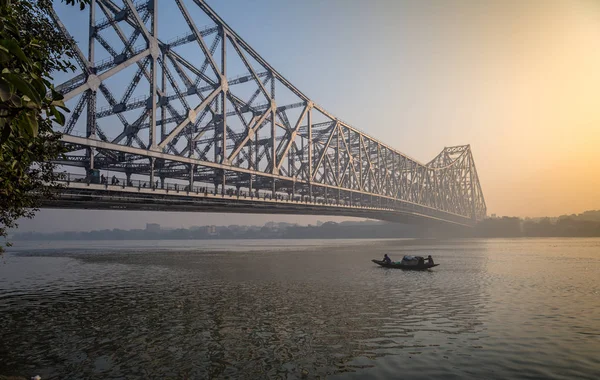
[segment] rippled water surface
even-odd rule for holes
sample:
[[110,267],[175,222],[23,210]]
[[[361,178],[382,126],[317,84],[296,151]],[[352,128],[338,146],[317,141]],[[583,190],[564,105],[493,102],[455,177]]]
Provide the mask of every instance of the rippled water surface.
[[[0,375],[40,376],[44,379],[189,378],[329,378],[374,379],[379,378],[600,379],[600,239],[518,239],[508,240],[421,241],[417,240],[235,241],[117,242],[35,243],[17,248],[0,259]],[[428,272],[408,272],[378,267],[369,261],[386,253],[396,260],[405,254],[433,255],[440,266]]]

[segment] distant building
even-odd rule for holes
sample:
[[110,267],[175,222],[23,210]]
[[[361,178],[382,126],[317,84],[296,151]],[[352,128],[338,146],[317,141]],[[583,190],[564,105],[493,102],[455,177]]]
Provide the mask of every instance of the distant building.
[[289,228],[295,225],[290,223],[284,222],[279,222],[277,225],[277,227],[281,230]]
[[146,231],[151,233],[160,232],[161,230],[160,224],[151,223],[147,223],[146,226]]
[[200,231],[204,232],[207,235],[213,236],[217,234],[217,227],[213,225],[209,226],[204,226],[200,227]]

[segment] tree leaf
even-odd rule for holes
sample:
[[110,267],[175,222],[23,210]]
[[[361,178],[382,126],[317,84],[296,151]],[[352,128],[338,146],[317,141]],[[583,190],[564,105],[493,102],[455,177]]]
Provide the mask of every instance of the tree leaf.
[[23,118],[24,126],[25,128],[26,126],[26,131],[30,136],[35,137],[37,136],[38,132],[38,127],[37,114],[36,112],[28,111]]
[[31,81],[31,85],[35,88],[41,99],[42,98],[46,95],[47,90],[45,85],[44,85],[43,81],[39,79],[39,76],[37,79],[35,78]]
[[2,132],[0,136],[0,144],[3,144],[9,137],[11,133],[11,128],[10,124],[6,124],[2,129]]
[[55,86],[51,86],[50,88],[52,95],[52,99],[55,101],[60,101],[64,99],[64,95],[61,93],[56,91],[54,87]]
[[0,99],[2,102],[6,102],[10,99],[11,95],[10,87],[8,83],[2,79],[0,77]]
[[51,110],[52,114],[56,119],[56,121],[59,125],[64,126],[65,120],[65,118],[63,114],[55,107],[51,107]]
[[40,106],[34,102],[32,101],[28,101],[22,106],[29,109],[34,109],[39,110],[40,108]]
[[23,105],[21,97],[16,94],[12,94],[10,100],[10,101],[15,107],[20,108],[23,106]]
[[63,100],[52,101],[51,105],[62,109],[67,112],[70,112],[70,109],[66,107],[66,106]]
[[14,86],[25,95],[27,95],[31,100],[35,102],[39,105],[41,105],[41,100],[39,96],[32,86],[23,79],[20,75],[12,73],[6,73],[2,75],[6,81]]
[[11,60],[11,55],[6,52],[2,50],[0,50],[0,61],[1,63],[10,62]]
[[16,41],[11,39],[3,39],[1,40],[0,41],[0,46],[1,46],[14,55],[15,57],[24,62],[28,62],[29,60],[25,54],[23,52]]

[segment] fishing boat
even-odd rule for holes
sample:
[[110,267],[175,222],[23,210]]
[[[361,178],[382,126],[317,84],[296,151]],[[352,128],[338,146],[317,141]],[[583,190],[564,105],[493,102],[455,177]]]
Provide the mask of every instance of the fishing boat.
[[[407,270],[426,270],[434,267],[440,264],[433,264],[419,260],[424,258],[417,256],[405,256],[402,261],[398,262],[393,262],[389,263],[382,260],[378,260],[374,259],[371,261],[383,267],[387,268],[391,268]],[[422,264],[419,264],[419,261],[423,262]]]

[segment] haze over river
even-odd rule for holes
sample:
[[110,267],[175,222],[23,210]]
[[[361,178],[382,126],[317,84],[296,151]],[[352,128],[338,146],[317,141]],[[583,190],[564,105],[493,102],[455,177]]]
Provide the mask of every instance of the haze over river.
[[[189,378],[281,378],[384,379],[389,378],[600,379],[600,239],[484,239],[444,241],[428,240],[280,240],[20,243],[0,260],[0,375],[40,376],[46,379]],[[386,253],[395,261],[405,254],[432,255],[439,266],[423,273],[381,268],[369,261]]]

